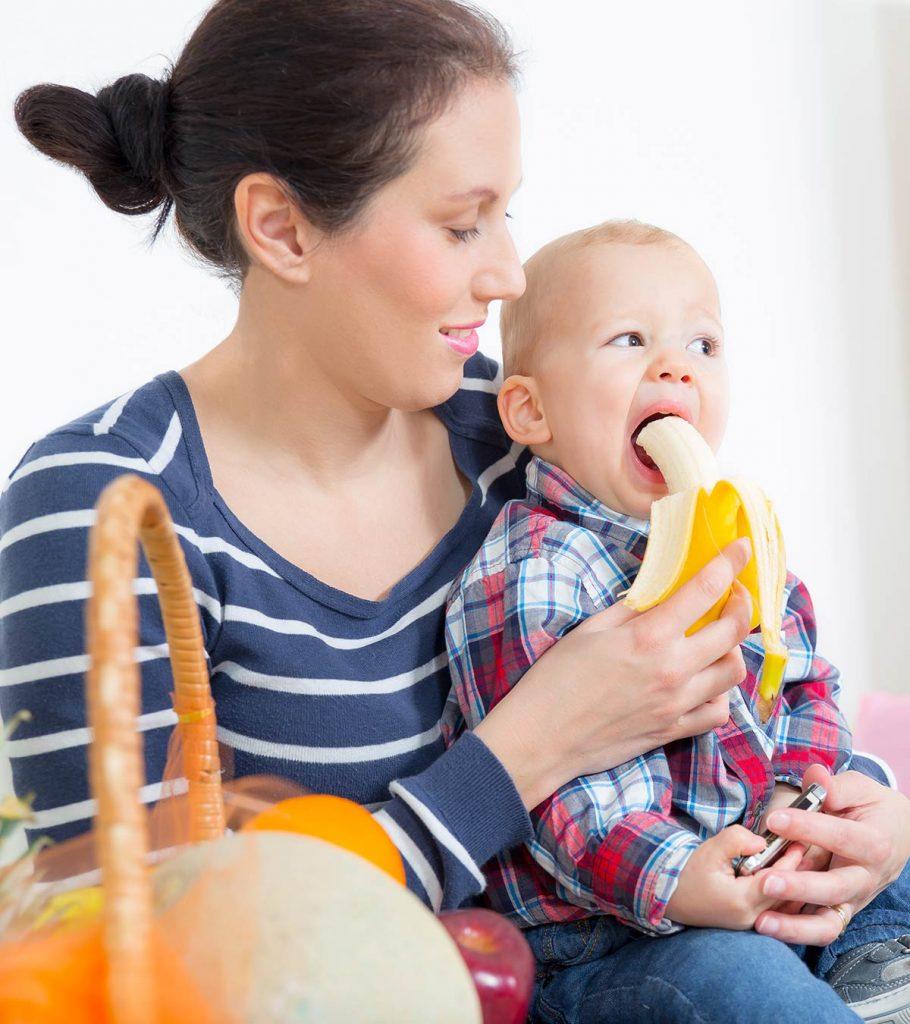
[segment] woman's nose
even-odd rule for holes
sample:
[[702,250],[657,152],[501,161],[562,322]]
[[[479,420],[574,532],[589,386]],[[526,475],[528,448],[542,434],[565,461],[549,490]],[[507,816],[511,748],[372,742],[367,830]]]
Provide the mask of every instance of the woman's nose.
[[499,300],[508,301],[519,298],[525,291],[526,283],[524,271],[510,234],[506,231],[481,271],[475,275],[474,290],[477,299],[484,302]]

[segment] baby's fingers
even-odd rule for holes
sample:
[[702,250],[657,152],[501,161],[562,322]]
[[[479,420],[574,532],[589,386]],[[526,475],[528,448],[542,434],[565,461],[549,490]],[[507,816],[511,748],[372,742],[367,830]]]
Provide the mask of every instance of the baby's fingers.
[[741,825],[732,825],[724,829],[709,841],[713,851],[718,860],[729,862],[740,856],[746,857],[760,852],[765,849],[766,841],[760,836]]

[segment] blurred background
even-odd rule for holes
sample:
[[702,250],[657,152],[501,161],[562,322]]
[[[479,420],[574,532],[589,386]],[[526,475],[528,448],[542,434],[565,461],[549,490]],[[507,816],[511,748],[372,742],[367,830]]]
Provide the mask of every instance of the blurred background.
[[[669,228],[693,243],[716,273],[722,297],[735,400],[722,461],[759,481],[777,504],[788,546],[790,568],[808,582],[816,602],[820,651],[843,670],[843,706],[858,730],[858,745],[887,757],[910,785],[910,765],[900,764],[910,721],[910,693],[903,649],[910,599],[910,123],[910,2],[858,0],[690,0],[678,2],[599,0],[488,0],[483,5],[510,27],[523,58],[524,184],[512,204],[514,233],[523,259],[553,236],[612,217],[636,217]],[[149,219],[119,217],[104,207],[81,178],[36,154],[16,132],[10,109],[19,90],[44,80],[93,90],[131,71],[157,75],[189,35],[207,4],[190,0],[31,1],[8,9],[0,48],[0,186],[3,371],[0,375],[0,474],[8,476],[33,439],[168,369],[181,369],[223,338],[233,323],[235,300],[226,287],[188,260],[169,231],[148,249]],[[498,358],[496,315],[484,329],[483,350]],[[8,782],[0,763],[0,794]]]

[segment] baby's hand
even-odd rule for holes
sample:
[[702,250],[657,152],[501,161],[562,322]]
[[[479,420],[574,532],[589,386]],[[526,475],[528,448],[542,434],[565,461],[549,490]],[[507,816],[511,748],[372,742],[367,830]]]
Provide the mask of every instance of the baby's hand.
[[[734,930],[750,930],[760,913],[776,904],[776,900],[763,894],[761,890],[762,879],[770,869],[765,869],[752,876],[735,877],[732,861],[739,856],[749,856],[765,849],[765,840],[741,825],[731,825],[704,842],[691,856],[680,874],[677,886],[667,905],[666,917],[680,924],[702,927],[719,927]],[[789,849],[774,867],[793,869],[802,856],[802,849]]]

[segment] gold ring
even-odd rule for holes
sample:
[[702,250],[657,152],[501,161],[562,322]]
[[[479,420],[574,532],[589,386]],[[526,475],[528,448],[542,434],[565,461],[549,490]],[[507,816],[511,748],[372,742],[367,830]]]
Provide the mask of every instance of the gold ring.
[[852,916],[849,907],[848,903],[841,903],[827,907],[836,912],[842,921],[842,927],[837,937],[839,937],[844,934]]

